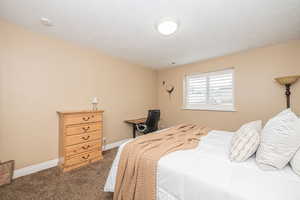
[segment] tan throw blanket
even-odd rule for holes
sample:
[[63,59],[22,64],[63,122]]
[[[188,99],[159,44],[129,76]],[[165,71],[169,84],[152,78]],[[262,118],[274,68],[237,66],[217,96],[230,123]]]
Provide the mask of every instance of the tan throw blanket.
[[156,200],[156,174],[157,164],[160,158],[169,153],[181,150],[191,149],[197,147],[199,141],[201,136],[206,135],[210,131],[207,128],[194,125],[179,125],[156,134],[150,134],[142,136],[125,145],[122,151],[118,167],[117,177],[114,195],[114,200]]

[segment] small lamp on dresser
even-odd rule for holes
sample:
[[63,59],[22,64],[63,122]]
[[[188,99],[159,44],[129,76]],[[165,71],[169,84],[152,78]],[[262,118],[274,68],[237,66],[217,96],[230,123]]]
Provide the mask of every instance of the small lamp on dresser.
[[96,97],[94,97],[92,101],[92,109],[93,111],[97,111],[99,109],[97,108],[99,101],[98,103],[98,98]]
[[275,79],[280,85],[284,85],[286,87],[286,91],[285,94],[287,98],[287,108],[290,108],[290,96],[291,94],[290,89],[291,85],[295,83],[300,77],[299,75],[297,76],[290,76],[275,78]]

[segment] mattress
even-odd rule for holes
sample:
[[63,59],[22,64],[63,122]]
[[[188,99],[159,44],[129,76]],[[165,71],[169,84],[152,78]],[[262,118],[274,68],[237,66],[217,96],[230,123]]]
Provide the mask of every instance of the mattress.
[[[264,200],[268,199],[277,200],[300,200],[300,177],[294,173],[288,165],[284,169],[277,171],[263,171],[256,165],[254,157],[242,163],[237,163],[231,162],[228,158],[229,150],[229,146],[233,133],[222,131],[211,131],[207,136],[203,137],[197,148],[190,150],[179,151],[171,153],[161,158],[158,163],[157,170],[157,200],[197,200],[201,199],[210,200]],[[120,158],[120,154],[125,143],[119,149],[108,176],[104,189],[107,192],[113,192],[116,180],[118,163]]]

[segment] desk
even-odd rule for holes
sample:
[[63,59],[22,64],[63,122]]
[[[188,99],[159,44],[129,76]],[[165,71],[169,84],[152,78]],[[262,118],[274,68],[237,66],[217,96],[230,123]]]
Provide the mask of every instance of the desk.
[[140,119],[125,120],[124,122],[132,125],[133,129],[133,138],[137,137],[136,136],[136,125],[140,123],[145,123],[147,118],[138,118]]

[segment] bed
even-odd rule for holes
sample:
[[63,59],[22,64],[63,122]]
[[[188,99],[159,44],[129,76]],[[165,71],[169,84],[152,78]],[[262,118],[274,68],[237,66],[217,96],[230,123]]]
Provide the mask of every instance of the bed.
[[[233,134],[232,132],[218,131],[211,131],[208,135],[203,137],[197,148],[191,150],[179,151],[171,153],[161,158],[158,163],[157,169],[156,200],[197,200],[201,199],[208,200],[266,200],[270,199],[275,200],[300,200],[300,177],[295,174],[289,165],[282,170],[276,171],[263,171],[257,166],[253,157],[242,163],[237,163],[231,162],[228,158],[229,145]],[[120,158],[120,154],[125,143],[119,149],[107,179],[104,189],[105,192],[114,192],[114,188],[117,174],[118,163]]]

